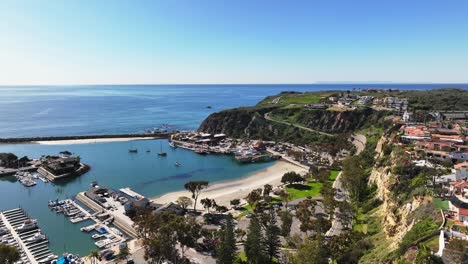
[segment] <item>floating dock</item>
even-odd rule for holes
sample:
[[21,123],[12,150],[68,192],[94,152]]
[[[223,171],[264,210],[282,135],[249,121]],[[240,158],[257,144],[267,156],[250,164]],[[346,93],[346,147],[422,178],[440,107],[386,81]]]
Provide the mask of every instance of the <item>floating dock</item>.
[[35,264],[50,263],[52,260],[58,258],[50,250],[48,247],[48,239],[38,242],[27,241],[41,231],[37,225],[36,226],[24,231],[19,231],[18,229],[26,220],[31,220],[22,208],[13,209],[13,210],[5,211],[0,213],[0,227],[7,227],[8,233],[4,236],[10,237],[11,244],[19,249],[21,253],[21,260],[26,264]]

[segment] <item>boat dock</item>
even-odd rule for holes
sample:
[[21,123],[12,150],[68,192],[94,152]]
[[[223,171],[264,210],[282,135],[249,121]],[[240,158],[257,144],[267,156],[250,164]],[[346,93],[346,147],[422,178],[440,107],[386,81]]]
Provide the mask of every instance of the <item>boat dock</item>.
[[42,232],[41,231],[35,221],[29,218],[23,209],[18,208],[13,210],[5,211],[0,213],[0,228],[3,227],[8,230],[7,234],[3,236],[7,239],[12,238],[7,241],[12,245],[15,246],[20,250],[22,263],[35,264],[49,263],[58,257],[53,254],[48,247],[48,241],[46,237],[40,238],[38,234]]

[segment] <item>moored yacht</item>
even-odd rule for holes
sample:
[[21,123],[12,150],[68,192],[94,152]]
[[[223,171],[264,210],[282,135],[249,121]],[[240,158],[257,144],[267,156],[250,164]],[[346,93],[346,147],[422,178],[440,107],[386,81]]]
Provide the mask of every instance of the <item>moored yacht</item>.
[[37,221],[35,220],[31,220],[27,219],[29,220],[25,220],[23,224],[22,224],[18,227],[16,229],[17,232],[24,232],[38,228]]
[[35,233],[32,237],[31,237],[25,240],[25,242],[32,243],[36,243],[47,240],[47,239],[46,235],[45,235],[40,232]]

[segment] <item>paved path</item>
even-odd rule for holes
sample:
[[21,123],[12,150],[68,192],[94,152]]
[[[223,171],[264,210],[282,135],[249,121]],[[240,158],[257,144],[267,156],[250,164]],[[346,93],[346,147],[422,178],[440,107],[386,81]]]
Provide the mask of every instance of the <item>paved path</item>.
[[[343,226],[340,219],[337,217],[340,213],[339,209],[335,207],[334,217],[332,221],[332,225],[330,229],[326,232],[326,236],[335,236],[340,235],[343,231]],[[340,172],[333,184],[333,188],[338,189],[340,189],[343,196],[339,197],[335,197],[335,200],[340,201],[347,200],[349,199],[349,195],[345,189],[344,188],[341,181],[341,176],[342,172]]]
[[324,135],[330,136],[334,136],[334,135],[327,133],[315,130],[310,128],[295,124],[284,121],[282,121],[276,120],[270,117],[270,114],[271,112],[264,114],[264,118],[270,121],[284,124],[292,126],[305,130],[312,132],[317,133]]
[[352,142],[354,146],[355,146],[357,151],[356,150],[356,155],[359,155],[364,149],[367,142],[367,140],[365,136],[361,134],[353,134],[352,137]]

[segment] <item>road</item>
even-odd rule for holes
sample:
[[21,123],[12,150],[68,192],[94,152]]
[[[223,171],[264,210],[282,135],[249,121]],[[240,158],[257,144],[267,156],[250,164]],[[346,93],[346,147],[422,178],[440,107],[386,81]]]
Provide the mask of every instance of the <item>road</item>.
[[352,137],[352,142],[354,146],[355,146],[357,151],[356,150],[356,155],[359,155],[364,149],[367,142],[367,140],[365,136],[361,134],[353,134]]
[[[335,236],[340,235],[343,231],[344,229],[340,219],[336,216],[340,214],[339,208],[335,208],[335,210],[331,228],[327,231],[325,236]],[[342,172],[340,172],[333,184],[333,188],[338,189],[336,190],[340,189],[342,194],[340,197],[336,196],[335,195],[335,200],[340,201],[348,200],[349,199],[349,195],[343,187],[341,180],[341,176]]]
[[324,135],[330,136],[334,136],[334,135],[327,133],[315,130],[310,128],[295,124],[284,121],[282,121],[276,120],[270,117],[270,114],[271,112],[264,114],[264,118],[270,121],[274,122],[288,125],[292,126],[305,130],[312,132],[317,133]]

